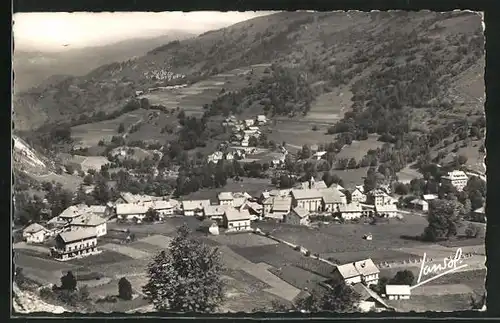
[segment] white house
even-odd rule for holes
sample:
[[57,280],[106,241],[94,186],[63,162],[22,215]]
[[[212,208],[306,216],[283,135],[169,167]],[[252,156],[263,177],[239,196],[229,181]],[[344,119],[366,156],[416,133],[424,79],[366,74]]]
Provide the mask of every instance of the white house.
[[359,203],[353,202],[355,203],[343,204],[339,205],[337,209],[338,214],[344,219],[347,220],[356,219],[354,218],[359,218],[363,215],[363,211],[362,207]]
[[399,213],[396,205],[392,204],[387,204],[385,205],[375,206],[375,210],[376,214],[380,217],[386,217],[388,218],[397,217]]
[[293,209],[286,215],[285,216],[285,223],[295,225],[303,225],[308,226],[310,223],[309,212],[303,208],[301,207],[297,207]]
[[97,237],[103,236],[107,234],[107,224],[106,220],[95,214],[89,213],[81,216],[73,220],[70,224],[70,230],[74,231],[84,229],[90,229],[95,231]]
[[197,215],[198,216],[203,215],[203,211],[205,207],[211,205],[210,200],[185,200],[187,201],[182,201],[182,206],[183,212],[185,216],[193,216]]
[[386,285],[386,289],[385,294],[388,299],[391,300],[410,299],[411,291],[410,286],[408,285]]
[[124,220],[134,220],[140,223],[144,218],[149,208],[142,204],[136,203],[124,203],[122,204],[116,204],[116,210],[117,218]]
[[358,188],[357,187],[352,190],[350,190],[351,196],[351,202],[365,203],[367,199],[366,195]]
[[228,208],[224,213],[224,227],[227,229],[226,232],[238,232],[251,231],[251,217],[250,213],[246,210],[239,211],[233,208]]
[[33,223],[26,227],[23,231],[23,239],[28,243],[40,243],[44,242],[47,237],[50,236],[51,232],[41,225],[37,223]]
[[424,195],[423,196],[423,200],[427,201],[428,202],[435,199],[438,199],[438,195],[436,194],[426,194]]
[[292,199],[292,206],[295,207],[299,206],[305,209],[309,212],[316,212],[320,211],[322,207],[322,203],[323,195],[319,190],[315,189],[306,189],[308,190],[300,189],[295,189],[291,191]]
[[220,205],[228,205],[233,206],[234,202],[234,198],[232,193],[230,192],[220,192],[218,195],[218,200]]
[[367,259],[338,266],[337,266],[333,273],[335,278],[343,279],[346,284],[351,285],[357,283],[362,283],[368,286],[378,283],[380,271],[370,258]]
[[457,189],[457,191],[462,191],[467,184],[468,180],[468,176],[463,171],[455,170],[451,172],[450,172],[445,176],[441,176],[441,183],[449,183]]
[[249,143],[249,139],[248,138],[244,138],[241,142],[241,146],[246,147],[248,147]]

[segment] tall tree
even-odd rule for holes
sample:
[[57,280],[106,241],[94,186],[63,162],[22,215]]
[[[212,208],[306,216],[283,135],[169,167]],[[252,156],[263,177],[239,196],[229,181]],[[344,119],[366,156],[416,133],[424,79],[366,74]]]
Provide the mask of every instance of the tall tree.
[[214,312],[224,299],[223,284],[221,275],[223,270],[222,263],[218,249],[214,249],[191,237],[189,228],[185,224],[177,230],[177,235],[170,244],[169,250],[160,252],[149,265],[148,270],[149,282],[142,288],[145,294],[158,311],[208,312]]
[[424,232],[424,236],[427,240],[432,241],[447,239],[457,234],[457,229],[460,218],[459,217],[459,202],[455,200],[444,200],[438,199],[432,201],[429,206],[428,225]]

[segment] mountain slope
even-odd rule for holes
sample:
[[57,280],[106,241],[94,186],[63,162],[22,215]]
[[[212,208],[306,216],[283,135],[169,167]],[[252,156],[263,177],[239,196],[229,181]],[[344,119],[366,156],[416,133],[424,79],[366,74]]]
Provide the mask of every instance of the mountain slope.
[[[435,13],[425,12],[403,13],[380,12],[364,13],[329,13],[285,12],[253,19],[182,41],[174,41],[151,51],[144,56],[124,62],[102,66],[84,76],[65,79],[61,82],[32,90],[14,99],[16,129],[28,129],[39,126],[46,121],[67,121],[83,113],[91,113],[116,109],[133,96],[135,90],[145,90],[154,87],[196,82],[214,74],[241,67],[262,63],[277,63],[283,72],[272,74],[274,84],[279,84],[285,78],[286,88],[274,89],[266,94],[264,88],[247,91],[247,95],[255,95],[256,90],[263,100],[265,95],[278,103],[271,104],[269,109],[276,110],[273,105],[279,104],[281,93],[285,91],[285,98],[293,103],[294,98],[289,95],[305,82],[315,96],[338,87],[351,87],[354,94],[353,101],[365,106],[361,99],[363,92],[369,91],[371,95],[389,95],[394,85],[390,78],[396,76],[401,84],[396,88],[403,93],[396,95],[401,104],[410,108],[416,104],[425,109],[432,109],[432,99],[443,100],[450,82],[482,59],[483,42],[480,17],[472,13]],[[387,81],[383,85],[376,82],[379,77],[386,77]],[[299,112],[307,113],[307,105],[301,104]],[[425,98],[417,99],[412,91],[420,92]],[[280,109],[279,114],[288,114],[290,110]],[[430,62],[436,69],[429,71]],[[35,113],[39,119],[28,117]],[[425,93],[419,89],[423,83]],[[421,104],[424,99],[431,103]],[[373,88],[376,84],[383,89]]]
[[71,49],[59,52],[42,52],[15,50],[13,60],[13,67],[15,75],[15,79],[14,86],[16,93],[25,91],[44,82],[50,83],[55,81],[52,75],[74,76],[79,75],[83,75],[102,65],[111,63],[117,61],[123,61],[136,56],[142,56],[148,51],[170,41],[177,39],[184,39],[194,35],[178,31],[173,31],[167,35],[149,38],[132,39],[104,46]]

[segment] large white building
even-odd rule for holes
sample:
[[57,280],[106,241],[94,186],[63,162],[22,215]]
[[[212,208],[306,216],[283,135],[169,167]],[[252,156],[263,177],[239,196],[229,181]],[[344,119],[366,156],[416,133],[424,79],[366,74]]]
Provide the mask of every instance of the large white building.
[[334,279],[340,279],[344,281],[347,285],[352,285],[358,283],[362,283],[367,286],[374,284],[375,285],[378,283],[380,270],[378,268],[373,262],[370,258],[364,260],[337,266],[333,273]]
[[453,186],[458,190],[456,191],[462,191],[467,184],[468,180],[468,176],[462,171],[455,170],[451,172],[450,172],[445,176],[441,176],[441,182],[442,184],[447,183],[451,184]]

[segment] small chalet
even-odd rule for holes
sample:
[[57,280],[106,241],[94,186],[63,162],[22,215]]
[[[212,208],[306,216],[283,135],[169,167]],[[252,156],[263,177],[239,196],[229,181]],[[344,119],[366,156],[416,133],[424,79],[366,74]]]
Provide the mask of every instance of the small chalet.
[[381,189],[375,189],[367,193],[367,203],[375,205],[375,207],[391,204],[392,204],[393,200],[388,194]]
[[62,260],[62,261],[98,253],[97,244],[97,235],[94,230],[86,229],[63,232],[57,235],[55,239],[56,246],[51,248],[51,255],[57,260]]
[[303,208],[299,207],[297,207],[292,210],[286,215],[285,216],[285,223],[295,225],[303,225],[308,226],[310,223],[309,213]]
[[23,239],[28,243],[40,243],[44,242],[47,237],[50,236],[51,232],[41,225],[37,223],[33,223],[26,227],[23,231]]
[[[269,216],[272,210],[272,206],[274,201],[274,197],[268,197],[266,198],[261,200],[262,208],[262,216],[265,217]],[[266,191],[265,193],[267,193]]]
[[199,216],[203,215],[203,211],[206,206],[210,206],[211,204],[210,200],[206,199],[208,200],[190,200],[182,201],[182,206],[183,212],[185,216]]
[[334,279],[342,279],[346,284],[350,285],[358,283],[362,283],[367,286],[378,283],[379,275],[380,271],[370,258],[367,259],[337,266],[333,273]]
[[386,297],[390,300],[410,299],[411,291],[410,286],[408,285],[386,285],[385,292]]
[[251,216],[247,210],[240,211],[233,208],[228,208],[224,213],[223,225],[227,229],[226,232],[244,232],[251,231]]
[[257,124],[259,125],[263,125],[267,123],[267,119],[265,115],[258,115],[257,118]]

